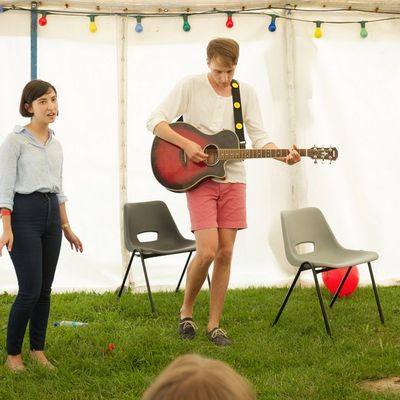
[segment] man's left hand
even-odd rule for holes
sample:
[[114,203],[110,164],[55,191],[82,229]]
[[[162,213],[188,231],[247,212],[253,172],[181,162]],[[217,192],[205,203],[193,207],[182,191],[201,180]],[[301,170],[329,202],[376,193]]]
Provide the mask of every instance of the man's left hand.
[[301,157],[297,150],[298,150],[296,146],[294,145],[293,145],[289,153],[284,159],[285,163],[289,164],[287,165],[292,165],[300,161],[301,159]]

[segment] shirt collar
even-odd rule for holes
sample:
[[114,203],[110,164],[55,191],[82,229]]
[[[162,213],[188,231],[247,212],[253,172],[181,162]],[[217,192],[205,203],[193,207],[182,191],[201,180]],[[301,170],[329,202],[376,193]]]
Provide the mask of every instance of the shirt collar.
[[[36,139],[32,136],[32,135],[24,126],[16,125],[14,128],[13,133],[22,135],[23,136],[29,139],[35,143],[37,143]],[[47,144],[49,144],[52,140],[54,135],[54,131],[53,130],[49,128],[49,138]]]

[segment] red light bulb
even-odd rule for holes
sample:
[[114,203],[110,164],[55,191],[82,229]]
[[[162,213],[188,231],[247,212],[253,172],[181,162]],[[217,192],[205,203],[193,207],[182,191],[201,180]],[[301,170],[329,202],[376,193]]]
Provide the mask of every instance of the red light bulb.
[[47,24],[47,20],[46,15],[42,15],[42,16],[38,21],[39,25],[41,26],[45,26]]
[[227,19],[226,23],[226,27],[228,28],[232,28],[234,25],[233,18],[232,20],[232,15],[230,14],[229,13]]

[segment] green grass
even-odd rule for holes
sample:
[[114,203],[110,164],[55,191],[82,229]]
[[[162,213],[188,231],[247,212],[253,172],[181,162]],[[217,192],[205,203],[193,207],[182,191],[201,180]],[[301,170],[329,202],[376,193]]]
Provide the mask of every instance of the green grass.
[[[328,310],[332,331],[332,338],[327,337],[314,289],[295,289],[276,327],[270,326],[287,289],[261,289],[229,290],[227,297],[221,326],[228,331],[234,343],[230,348],[219,348],[208,342],[204,335],[208,310],[208,291],[200,292],[195,311],[195,321],[199,327],[198,336],[194,341],[182,341],[177,336],[178,311],[182,300],[182,293],[154,293],[157,314],[151,315],[147,294],[125,294],[118,300],[114,293],[98,294],[73,293],[53,296],[47,342],[47,356],[59,366],[56,372],[47,371],[28,363],[27,371],[20,374],[13,374],[0,367],[0,399],[56,400],[73,399],[139,399],[145,389],[162,369],[179,355],[194,352],[227,362],[252,383],[256,390],[258,399],[330,399],[394,399],[399,397],[392,393],[373,394],[360,389],[357,384],[363,379],[400,376],[400,321],[399,288],[379,288],[386,325],[381,326],[371,288],[359,288],[351,298],[339,299],[332,310]],[[5,342],[5,326],[13,296],[1,295],[0,300],[0,344]],[[88,326],[73,328],[51,326],[55,320],[76,320],[89,322]],[[113,352],[107,352],[108,343],[116,344]],[[323,294],[326,305],[331,297],[325,290]],[[24,343],[24,355],[29,351]],[[5,359],[4,346],[1,362]]]

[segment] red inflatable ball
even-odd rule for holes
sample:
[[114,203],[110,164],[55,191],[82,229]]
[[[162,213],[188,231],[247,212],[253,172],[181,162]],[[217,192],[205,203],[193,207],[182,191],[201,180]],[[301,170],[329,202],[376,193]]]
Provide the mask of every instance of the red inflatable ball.
[[[322,272],[322,279],[324,284],[331,294],[335,294],[342,280],[348,269],[349,268],[340,268],[328,271]],[[351,271],[346,280],[346,281],[339,294],[339,297],[344,297],[352,295],[356,290],[358,286],[359,280],[359,272],[357,266],[353,266]]]

